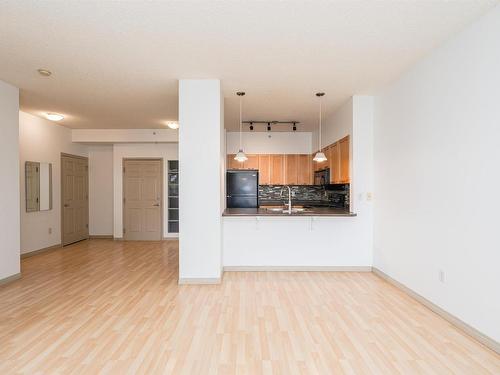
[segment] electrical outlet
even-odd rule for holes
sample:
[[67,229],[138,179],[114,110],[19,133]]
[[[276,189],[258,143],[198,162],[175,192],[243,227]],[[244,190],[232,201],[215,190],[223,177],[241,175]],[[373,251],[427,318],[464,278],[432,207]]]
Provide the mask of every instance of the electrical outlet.
[[367,191],[366,196],[367,201],[371,201],[373,199],[373,195],[372,192],[368,192]]
[[446,282],[445,281],[445,273],[441,268],[438,273],[439,281],[442,283]]
[[50,226],[48,229],[48,233],[49,235],[52,234],[52,229]]

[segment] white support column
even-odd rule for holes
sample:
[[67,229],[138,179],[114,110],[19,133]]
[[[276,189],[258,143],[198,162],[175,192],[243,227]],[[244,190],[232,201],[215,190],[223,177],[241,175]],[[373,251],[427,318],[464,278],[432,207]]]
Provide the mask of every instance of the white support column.
[[191,283],[195,284],[220,282],[222,266],[222,219],[224,183],[223,169],[221,165],[225,157],[225,149],[223,131],[223,101],[219,80],[179,80],[179,168],[180,174],[179,197],[180,216],[179,251],[179,283]]
[[0,164],[2,193],[0,197],[0,236],[2,242],[0,246],[0,284],[16,278],[20,276],[20,198],[19,175],[20,171],[19,164],[19,89],[0,81]]

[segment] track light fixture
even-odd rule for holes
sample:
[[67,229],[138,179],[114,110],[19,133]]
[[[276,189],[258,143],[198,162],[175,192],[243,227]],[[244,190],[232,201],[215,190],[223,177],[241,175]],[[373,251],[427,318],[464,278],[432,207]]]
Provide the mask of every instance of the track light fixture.
[[250,122],[249,130],[250,129],[252,132],[254,129],[253,122]]
[[294,121],[293,124],[292,130],[295,132],[297,129],[296,123]]
[[269,121],[267,124],[267,131],[271,131],[271,124]]

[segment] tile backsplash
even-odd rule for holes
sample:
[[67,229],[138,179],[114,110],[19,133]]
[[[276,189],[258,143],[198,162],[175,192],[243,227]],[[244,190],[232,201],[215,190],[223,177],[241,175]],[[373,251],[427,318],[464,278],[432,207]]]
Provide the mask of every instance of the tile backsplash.
[[[349,184],[344,185],[335,185],[335,190],[325,190],[325,187],[314,185],[290,185],[292,196],[292,200],[296,202],[301,202],[304,204],[308,204],[321,206],[326,205],[334,207],[349,209]],[[285,202],[288,198],[288,193],[287,189],[283,190],[283,196],[281,196],[283,185],[259,185],[259,205],[268,205],[275,204],[279,202]]]
[[[323,200],[328,201],[325,191],[322,186],[306,185],[290,185],[291,190],[292,194],[292,199],[296,200],[305,201],[321,201]],[[259,201],[271,201],[282,200],[287,199],[288,195],[288,191],[287,189],[283,191],[283,197],[280,197],[280,195],[283,185],[259,185]]]

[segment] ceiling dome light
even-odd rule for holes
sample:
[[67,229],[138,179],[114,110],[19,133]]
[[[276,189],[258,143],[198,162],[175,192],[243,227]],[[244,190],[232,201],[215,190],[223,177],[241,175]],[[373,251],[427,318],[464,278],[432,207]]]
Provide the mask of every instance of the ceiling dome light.
[[314,156],[313,160],[317,162],[322,162],[327,161],[327,159],[325,155],[322,151],[321,135],[322,127],[321,128],[322,122],[322,102],[321,100],[325,93],[319,92],[315,94],[319,99],[319,148],[318,146],[319,151]]
[[60,114],[52,113],[46,113],[46,118],[51,121],[60,121],[64,119],[64,116]]
[[46,69],[40,68],[41,69],[37,69],[38,73],[43,76],[46,77],[47,77],[51,76],[52,72]]
[[178,122],[174,121],[169,121],[168,120],[167,125],[169,128],[174,130],[179,129],[179,125]]
[[239,150],[237,154],[235,155],[234,159],[239,162],[243,162],[247,160],[248,159],[244,152],[243,153],[242,142],[242,99],[245,94],[245,92],[237,92],[238,97],[239,95],[240,101],[239,112],[240,116],[239,123],[240,130],[239,135]]

